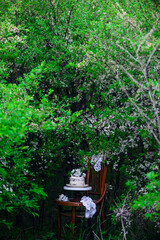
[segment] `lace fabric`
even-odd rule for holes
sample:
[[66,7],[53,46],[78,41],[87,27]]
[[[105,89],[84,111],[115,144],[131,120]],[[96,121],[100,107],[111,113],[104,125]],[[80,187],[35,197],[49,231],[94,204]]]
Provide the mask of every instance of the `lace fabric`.
[[96,212],[96,205],[91,198],[87,196],[84,196],[82,197],[80,203],[81,201],[84,207],[85,205],[86,210],[85,211],[85,218],[92,218],[93,216]]
[[63,194],[59,195],[59,196],[58,200],[61,201],[69,201],[68,197]]
[[91,164],[95,165],[94,166],[94,168],[96,172],[101,171],[101,164],[103,160],[103,155],[101,154],[97,155],[93,155],[91,159]]

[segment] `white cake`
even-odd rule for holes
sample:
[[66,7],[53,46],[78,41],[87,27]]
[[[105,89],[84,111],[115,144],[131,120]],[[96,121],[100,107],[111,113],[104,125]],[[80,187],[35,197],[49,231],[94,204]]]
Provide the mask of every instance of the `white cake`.
[[81,172],[81,170],[79,169],[73,169],[71,173],[70,182],[69,184],[73,186],[84,186],[85,184],[85,178],[86,174]]
[[71,176],[70,179],[70,185],[75,186],[84,186],[85,184],[85,178],[83,177],[77,177]]

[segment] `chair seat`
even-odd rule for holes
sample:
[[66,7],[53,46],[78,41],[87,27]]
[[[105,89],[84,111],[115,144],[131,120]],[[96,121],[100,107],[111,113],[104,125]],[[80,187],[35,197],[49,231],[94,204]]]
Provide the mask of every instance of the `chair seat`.
[[[71,206],[80,207],[84,205],[79,201],[81,200],[70,198],[69,201],[61,201],[57,199],[56,200],[57,205],[64,206]],[[94,203],[97,204],[97,200],[93,200]]]
[[57,199],[56,200],[57,205],[64,206],[68,206],[75,207],[73,206],[78,207],[80,207],[84,205],[79,201],[76,199],[69,199],[69,201],[61,201]]

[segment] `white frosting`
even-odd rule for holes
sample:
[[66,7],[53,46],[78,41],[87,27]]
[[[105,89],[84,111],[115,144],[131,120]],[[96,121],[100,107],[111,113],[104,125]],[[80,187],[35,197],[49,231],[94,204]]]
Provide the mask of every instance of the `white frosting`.
[[85,178],[86,174],[84,173],[82,173],[81,169],[74,169],[71,171],[70,184],[70,185],[75,186],[84,186],[85,184]]
[[75,186],[81,186],[85,185],[85,180],[84,176],[80,177],[76,177],[72,176],[70,178],[70,185]]

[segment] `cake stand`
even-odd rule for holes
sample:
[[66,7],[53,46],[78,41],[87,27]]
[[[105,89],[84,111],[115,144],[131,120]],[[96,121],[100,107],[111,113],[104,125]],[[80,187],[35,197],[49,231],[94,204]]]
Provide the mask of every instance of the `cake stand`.
[[64,186],[64,190],[75,191],[91,191],[92,189],[92,187],[90,186],[84,186],[86,187],[80,186],[76,187],[68,186]]

